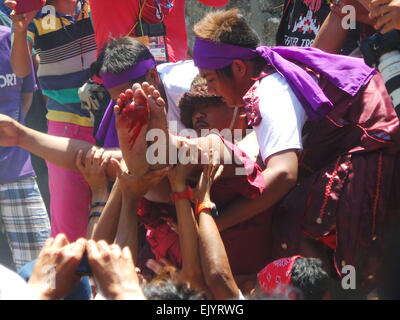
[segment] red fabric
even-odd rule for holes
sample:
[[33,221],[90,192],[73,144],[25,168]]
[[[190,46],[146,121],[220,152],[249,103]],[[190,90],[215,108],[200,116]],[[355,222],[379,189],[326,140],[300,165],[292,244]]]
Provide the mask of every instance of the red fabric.
[[[116,38],[127,36],[137,21],[139,10],[139,0],[121,0],[117,1],[103,0],[90,0],[92,19],[95,31],[97,47],[99,52],[109,40],[110,36]],[[187,38],[185,16],[185,0],[170,0],[174,5],[171,10],[162,6],[165,15],[164,22],[166,26],[167,33],[166,37],[168,54],[171,62],[175,62],[186,59],[188,47]],[[151,23],[161,22],[154,16],[154,10],[149,6],[145,6],[143,13],[143,17],[146,22]],[[220,7],[227,4],[230,0],[197,0],[208,6]],[[155,0],[145,0],[153,6]],[[169,1],[163,0],[161,1],[164,5]]]
[[[371,80],[356,96],[352,97],[329,85],[323,78],[319,81],[326,94],[334,103],[335,107],[327,117],[319,121],[308,121],[302,131],[307,135],[300,161],[299,182],[276,207],[273,216],[273,259],[298,253],[302,232],[334,249],[334,263],[339,276],[343,264],[354,265],[367,292],[375,283],[367,278],[370,274],[376,280],[386,235],[385,230],[392,220],[400,214],[399,202],[400,194],[399,184],[400,180],[395,178],[400,164],[400,135],[399,120],[395,112],[381,76],[378,72]],[[329,238],[333,231],[337,237],[334,246],[333,238]]]
[[[117,38],[129,35],[132,29],[138,20],[139,12],[139,0],[120,0],[116,2],[107,0],[90,0],[90,5],[96,40],[99,53],[111,37]],[[142,15],[143,20],[148,23],[156,23],[161,21],[155,16],[154,0],[147,0],[143,10]],[[163,14],[167,15],[171,12],[162,5]],[[165,5],[167,1],[163,0],[161,2]]]
[[269,264],[262,270],[258,274],[258,283],[260,287],[264,292],[268,296],[273,296],[279,294],[283,295],[286,291],[287,285],[291,285],[291,272],[294,264],[297,258],[301,258],[301,256],[297,255],[292,257],[283,258],[276,260]]

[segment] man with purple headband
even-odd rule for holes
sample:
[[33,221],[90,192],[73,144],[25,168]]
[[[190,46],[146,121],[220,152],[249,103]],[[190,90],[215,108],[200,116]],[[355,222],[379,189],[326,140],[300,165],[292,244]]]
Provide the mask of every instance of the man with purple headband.
[[245,107],[249,124],[253,126],[256,133],[262,158],[266,166],[264,177],[266,188],[261,198],[252,201],[240,200],[231,204],[231,208],[217,221],[219,228],[223,230],[252,217],[264,210],[274,206],[273,216],[274,248],[272,253],[274,259],[298,253],[307,256],[322,257],[332,273],[340,276],[343,265],[352,265],[356,267],[360,286],[367,291],[374,287],[378,276],[379,264],[386,226],[398,211],[394,183],[398,183],[395,168],[399,163],[399,122],[379,73],[365,65],[361,59],[331,55],[314,48],[276,47],[258,47],[259,39],[237,10],[210,13],[195,25],[194,62],[207,82],[209,91],[222,97],[225,102],[232,107]]
[[181,95],[188,91],[193,80],[198,73],[198,69],[194,65],[192,61],[183,61],[176,63],[167,63],[156,66],[156,63],[152,55],[147,48],[138,41],[129,37],[123,37],[123,38],[112,40],[107,44],[97,60],[92,66],[92,72],[97,76],[101,78],[112,99],[104,115],[98,131],[96,135],[97,140],[107,148],[119,147],[113,108],[115,105],[120,93],[131,88],[135,82],[140,83],[147,82],[160,91],[163,98],[166,103],[167,111],[167,119],[170,124],[170,129],[175,132],[179,132],[185,128],[180,119],[180,115],[178,105]]

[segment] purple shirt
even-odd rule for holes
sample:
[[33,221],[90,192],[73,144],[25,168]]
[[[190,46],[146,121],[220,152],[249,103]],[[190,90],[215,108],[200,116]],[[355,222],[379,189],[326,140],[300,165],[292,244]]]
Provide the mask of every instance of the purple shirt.
[[[7,115],[21,123],[25,122],[22,110],[22,106],[21,93],[29,93],[34,92],[36,86],[33,73],[23,79],[17,78],[13,71],[10,63],[11,49],[11,29],[0,25],[0,113]],[[23,178],[35,175],[31,163],[30,154],[26,151],[18,147],[0,147],[0,184],[15,182]]]

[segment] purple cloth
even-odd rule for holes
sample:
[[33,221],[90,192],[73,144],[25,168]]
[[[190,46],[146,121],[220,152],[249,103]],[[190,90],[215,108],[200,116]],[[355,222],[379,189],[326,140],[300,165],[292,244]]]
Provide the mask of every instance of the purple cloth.
[[[17,78],[13,71],[10,63],[11,47],[11,29],[0,25],[0,113],[7,115],[21,123],[25,122],[22,109],[21,93],[29,93],[34,91],[36,87],[33,73],[23,79]],[[15,182],[23,178],[35,175],[31,163],[30,154],[26,151],[18,147],[0,147],[0,184]]]
[[96,134],[96,140],[104,142],[103,147],[106,148],[119,148],[119,144],[117,132],[115,124],[115,115],[113,109],[115,105],[115,101],[111,100],[104,114],[98,130]]
[[265,59],[280,74],[286,79],[299,100],[303,106],[307,114],[310,119],[317,119],[321,118],[331,111],[333,104],[326,96],[319,86],[306,71],[289,60],[292,60],[305,65],[325,76],[334,85],[345,92],[353,96],[369,81],[376,72],[376,70],[366,65],[362,59],[338,55],[329,54],[315,48],[285,47],[269,47],[265,46],[259,47],[255,50],[224,43],[219,43],[200,38],[196,38],[193,54],[195,65],[201,69],[206,69],[211,70],[220,69],[228,66],[235,60],[250,60],[259,56]]
[[104,85],[106,89],[111,89],[131,81],[139,78],[146,74],[149,70],[156,67],[156,63],[154,59],[148,59],[139,62],[129,69],[117,74],[107,73],[101,73],[100,75]]

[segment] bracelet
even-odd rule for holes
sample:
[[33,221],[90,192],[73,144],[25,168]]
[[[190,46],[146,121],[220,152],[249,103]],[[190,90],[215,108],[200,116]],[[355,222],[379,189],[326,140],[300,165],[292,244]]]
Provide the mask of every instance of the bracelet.
[[104,207],[106,204],[106,202],[96,202],[92,203],[89,207],[89,210],[92,210],[93,208],[100,207]]
[[173,193],[171,195],[171,199],[174,203],[179,200],[183,199],[187,199],[191,201],[195,198],[194,197],[192,189],[190,186],[187,186],[185,190],[186,191]]
[[101,212],[95,211],[96,212],[92,212],[89,216],[88,220],[89,220],[94,217],[99,217],[103,214]]
[[214,218],[218,218],[219,216],[217,208],[215,204],[216,203],[214,203],[210,201],[203,201],[205,202],[196,203],[195,213],[198,215],[206,210],[210,211],[210,213]]

